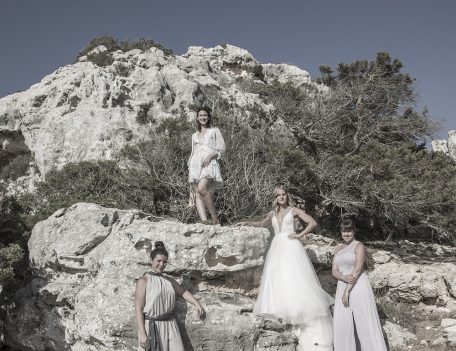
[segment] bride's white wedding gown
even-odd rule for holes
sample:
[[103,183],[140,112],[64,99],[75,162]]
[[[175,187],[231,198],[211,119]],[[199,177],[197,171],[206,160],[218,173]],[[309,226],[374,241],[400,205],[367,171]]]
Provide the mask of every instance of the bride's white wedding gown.
[[293,208],[284,216],[282,224],[278,223],[277,217],[273,215],[272,222],[275,234],[264,265],[258,297],[254,305],[253,312],[259,316],[280,318],[285,322],[293,324],[299,338],[299,350],[312,351],[328,351],[333,350],[333,333],[332,318],[329,306],[334,303],[334,299],[322,289],[315,271],[304,247],[298,239],[288,239],[288,234],[295,233]]

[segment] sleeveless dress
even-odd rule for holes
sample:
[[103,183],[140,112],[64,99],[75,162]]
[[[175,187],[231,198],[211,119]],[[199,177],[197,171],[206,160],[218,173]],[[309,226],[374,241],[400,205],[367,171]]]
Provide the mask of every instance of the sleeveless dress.
[[[189,183],[196,184],[203,178],[213,179],[216,187],[222,185],[223,181],[221,174],[219,165],[217,161],[222,156],[225,151],[225,145],[223,137],[219,129],[214,127],[215,128],[209,128],[200,141],[197,131],[192,136],[192,151],[188,161],[189,175]],[[213,152],[217,152],[217,159],[212,159],[206,167],[202,167],[203,161]]]
[[[146,286],[145,305],[143,311],[144,315],[155,317],[162,315],[173,310],[175,305],[175,291],[170,281],[163,277],[156,275],[146,274],[147,280]],[[176,320],[173,319],[168,321],[155,321],[159,333],[161,346],[163,351],[185,351]],[[145,327],[147,334],[149,331],[149,321],[145,320]],[[139,350],[144,350],[141,346]]]
[[332,351],[333,334],[331,313],[329,308],[334,302],[333,298],[322,289],[315,271],[304,247],[298,239],[288,239],[288,234],[295,233],[293,208],[284,216],[282,224],[278,223],[276,215],[272,216],[272,223],[275,234],[265,261],[258,296],[253,309],[254,314],[269,317],[281,318],[285,322],[293,324],[298,335],[299,341],[299,350],[312,351]]
[[[339,280],[337,286],[334,313],[334,341],[335,351],[387,351],[372,289],[367,276],[364,271],[359,277],[350,294],[349,303],[349,307],[345,307],[342,302],[342,299],[347,283]],[[353,273],[356,258],[355,247],[359,242],[355,240],[347,246],[336,253],[334,259],[338,269],[344,275]]]

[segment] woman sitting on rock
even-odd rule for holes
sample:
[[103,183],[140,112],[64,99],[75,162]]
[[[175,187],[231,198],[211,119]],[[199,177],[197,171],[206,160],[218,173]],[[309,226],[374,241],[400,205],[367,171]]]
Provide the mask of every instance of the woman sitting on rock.
[[367,276],[364,271],[364,267],[366,252],[364,245],[355,239],[355,223],[350,219],[344,219],[340,226],[341,233],[344,243],[336,247],[333,261],[332,276],[338,280],[335,300],[334,317],[334,345],[335,351],[350,351],[354,350],[369,351],[387,351],[372,289]]
[[135,307],[140,349],[148,351],[184,351],[184,346],[178,328],[174,311],[175,301],[176,295],[184,299],[194,305],[197,309],[198,315],[202,318],[204,314],[204,309],[191,293],[183,288],[173,279],[162,275],[167,263],[168,257],[168,253],[162,241],[155,242],[155,249],[150,253],[151,263],[151,270],[137,280],[135,295]]
[[213,198],[210,190],[215,187],[220,186],[223,182],[219,165],[217,161],[225,151],[225,143],[222,135],[219,129],[215,127],[211,127],[211,116],[210,111],[206,108],[198,108],[196,115],[197,130],[192,136],[192,151],[188,162],[189,174],[189,181],[195,188],[191,195],[191,205],[193,205],[193,198],[199,217],[203,222],[207,221],[206,209],[209,211],[214,225],[219,224],[219,218],[215,208]]

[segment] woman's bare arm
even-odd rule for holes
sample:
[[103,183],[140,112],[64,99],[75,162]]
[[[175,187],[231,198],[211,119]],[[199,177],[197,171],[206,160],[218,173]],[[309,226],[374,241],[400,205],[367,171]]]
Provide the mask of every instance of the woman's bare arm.
[[173,279],[169,278],[172,284],[174,289],[177,296],[182,298],[186,301],[194,305],[200,318],[204,316],[205,312],[203,308],[199,302],[189,291],[185,289],[181,286]]
[[342,246],[341,244],[336,247],[332,263],[332,275],[335,279],[340,280],[346,283],[354,283],[356,282],[356,278],[354,278],[352,274],[345,275],[340,272],[335,261],[335,257],[337,253],[341,248],[342,250],[343,244]]
[[145,291],[147,281],[146,277],[142,277],[137,280],[136,284],[135,295],[135,312],[137,325],[139,333],[139,342],[143,348],[147,339],[147,335],[146,335],[143,311],[145,303]]
[[294,211],[293,215],[296,216],[306,223],[306,226],[303,231],[302,231],[298,234],[294,233],[289,235],[289,238],[292,239],[297,238],[297,239],[301,238],[314,230],[318,225],[314,218],[306,213],[304,210],[297,208],[293,208],[292,211]]
[[349,301],[349,295],[355,284],[360,275],[362,274],[365,261],[366,251],[366,250],[363,243],[358,243],[355,248],[355,253],[356,255],[354,268],[351,274],[355,280],[356,281],[352,283],[348,283],[343,296],[342,300],[344,305],[348,307]]
[[236,226],[244,226],[263,227],[268,227],[271,223],[272,214],[271,212],[266,215],[265,216],[262,220],[258,221],[243,221],[236,224]]

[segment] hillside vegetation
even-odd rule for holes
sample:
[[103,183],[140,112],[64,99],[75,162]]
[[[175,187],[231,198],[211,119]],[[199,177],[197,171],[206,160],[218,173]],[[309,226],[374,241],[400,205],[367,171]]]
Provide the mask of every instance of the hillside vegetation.
[[[340,63],[334,70],[327,66],[320,66],[321,75],[315,82],[328,86],[324,89],[315,85],[273,82],[269,84],[259,79],[239,79],[237,83],[247,92],[257,94],[266,103],[275,107],[267,113],[260,109],[240,109],[221,97],[205,97],[213,112],[214,123],[222,130],[228,149],[221,163],[225,184],[216,194],[216,204],[224,224],[230,224],[247,217],[261,216],[270,210],[272,188],[278,184],[286,184],[300,206],[317,218],[323,231],[331,235],[336,232],[341,215],[356,216],[362,224],[360,234],[366,239],[406,238],[454,244],[456,227],[456,162],[444,154],[429,152],[425,147],[437,127],[426,111],[418,111],[415,107],[416,91],[413,78],[403,72],[402,62],[381,51],[374,60],[361,60],[347,64]],[[94,202],[109,207],[134,208],[160,216],[170,216],[186,222],[196,221],[194,210],[187,208],[189,189],[186,164],[190,153],[190,138],[196,127],[183,113],[176,111],[173,117],[162,120],[152,128],[149,141],[125,148],[115,161],[100,161],[72,163],[48,173],[45,181],[39,185],[35,193],[2,197],[2,226],[4,250],[10,250],[14,262],[22,255],[11,246],[18,240],[9,234],[31,229],[36,222],[45,218],[59,208],[69,206],[78,201]],[[107,46],[104,57],[113,51],[137,48],[162,47],[153,41],[141,40],[131,44],[104,38],[92,41],[80,55],[85,55],[100,44]],[[5,179],[18,176],[13,165],[24,168],[22,159],[4,162],[1,173]],[[7,263],[0,276],[2,280],[10,279],[7,271],[13,263]]]

